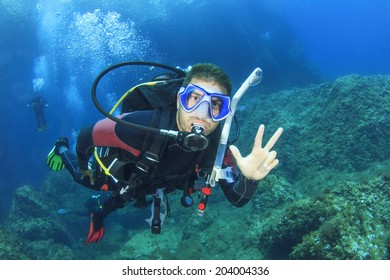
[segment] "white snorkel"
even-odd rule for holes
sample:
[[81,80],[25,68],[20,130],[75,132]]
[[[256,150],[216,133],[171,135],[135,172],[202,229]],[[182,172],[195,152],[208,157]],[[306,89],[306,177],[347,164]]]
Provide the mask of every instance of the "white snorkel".
[[219,180],[224,177],[222,173],[222,165],[230,132],[231,124],[239,101],[243,95],[247,90],[250,86],[254,86],[260,83],[262,79],[262,71],[260,68],[256,68],[243,83],[234,95],[231,102],[231,114],[226,118],[225,123],[223,127],[217,152],[212,172],[209,179],[209,183],[211,187],[215,187]]
[[198,205],[198,215],[203,216],[207,204],[208,198],[212,191],[212,190],[217,184],[220,179],[225,179],[229,182],[233,181],[232,180],[231,172],[231,167],[225,168],[227,169],[222,169],[223,161],[230,132],[231,125],[238,103],[240,99],[250,86],[254,86],[260,83],[262,79],[262,71],[260,68],[256,68],[249,76],[244,82],[234,95],[231,102],[231,114],[226,118],[225,123],[223,127],[217,152],[216,157],[214,163],[213,169],[205,185],[201,190],[202,193],[200,201]]

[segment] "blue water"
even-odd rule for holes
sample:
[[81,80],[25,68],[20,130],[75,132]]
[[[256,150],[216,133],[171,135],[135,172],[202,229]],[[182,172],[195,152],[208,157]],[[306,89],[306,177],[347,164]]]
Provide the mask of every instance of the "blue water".
[[[390,74],[390,16],[390,0],[323,0],[205,1],[149,0],[125,1],[113,0],[101,1],[0,0],[0,89],[1,132],[0,143],[1,179],[0,184],[0,208],[8,206],[14,189],[28,183],[39,189],[49,171],[45,164],[45,159],[55,139],[61,135],[74,138],[81,126],[94,122],[101,116],[93,105],[90,96],[91,83],[101,70],[114,63],[132,60],[154,61],[174,66],[184,67],[197,62],[211,62],[222,66],[231,76],[236,88],[256,66],[262,66],[264,73],[262,90],[273,91],[328,80],[333,80],[339,76],[354,73],[365,75]],[[41,133],[37,131],[33,114],[25,104],[39,92],[44,96],[50,105],[45,112],[49,128]],[[103,98],[105,104],[112,105],[120,93],[114,86],[112,92],[108,92]]]

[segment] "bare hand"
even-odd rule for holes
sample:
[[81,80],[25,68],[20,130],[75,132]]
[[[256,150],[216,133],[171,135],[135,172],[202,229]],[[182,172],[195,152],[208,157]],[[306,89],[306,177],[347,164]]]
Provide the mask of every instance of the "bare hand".
[[240,151],[236,146],[232,145],[229,147],[232,153],[243,176],[249,179],[260,180],[267,176],[270,171],[278,165],[279,161],[276,157],[277,153],[274,151],[270,151],[275,144],[277,142],[283,131],[282,127],[277,129],[277,130],[267,143],[263,149],[262,147],[262,143],[265,127],[262,123],[259,128],[256,136],[253,148],[250,154],[246,157],[242,157]]
[[90,181],[90,184],[93,185],[94,185],[94,181],[93,170],[89,169],[87,170],[83,170],[85,171],[80,170],[81,174],[81,177],[82,181],[85,177],[89,177]]

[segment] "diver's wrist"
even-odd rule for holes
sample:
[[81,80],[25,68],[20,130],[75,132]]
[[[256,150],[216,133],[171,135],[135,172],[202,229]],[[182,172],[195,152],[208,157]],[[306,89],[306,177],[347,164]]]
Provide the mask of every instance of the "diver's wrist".
[[256,180],[252,178],[247,177],[243,177],[243,178],[246,183],[253,184],[259,184],[257,183],[261,180]]

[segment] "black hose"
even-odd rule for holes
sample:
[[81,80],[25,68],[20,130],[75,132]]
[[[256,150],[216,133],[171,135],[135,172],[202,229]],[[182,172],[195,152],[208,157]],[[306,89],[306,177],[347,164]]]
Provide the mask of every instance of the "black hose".
[[[162,64],[152,62],[132,61],[127,62],[119,63],[107,68],[100,73],[93,82],[91,94],[92,94],[92,99],[95,106],[103,115],[112,120],[116,122],[129,127],[134,128],[145,130],[150,132],[160,134],[160,129],[153,128],[136,124],[122,120],[112,115],[103,108],[98,101],[96,95],[96,91],[98,84],[103,77],[108,73],[113,70],[121,67],[134,65],[145,66],[152,66],[157,67],[171,71],[177,73],[180,77],[185,77],[185,73],[183,70]],[[173,82],[177,82],[177,78],[173,80],[167,80],[166,83]]]
[[240,135],[240,125],[239,127],[238,122],[236,116],[235,114],[233,118],[235,123],[236,129],[237,131],[235,136],[233,140],[232,141],[228,141],[227,147],[234,144],[238,139]]

